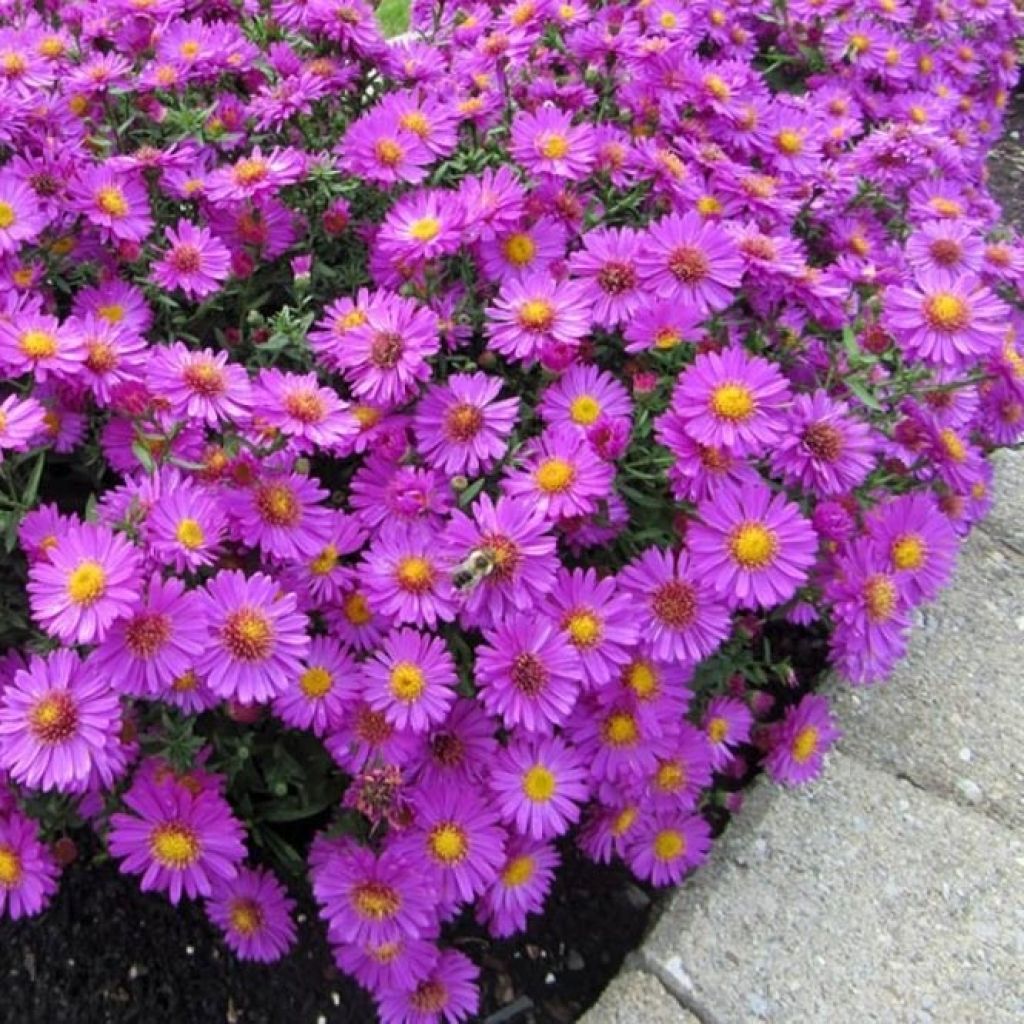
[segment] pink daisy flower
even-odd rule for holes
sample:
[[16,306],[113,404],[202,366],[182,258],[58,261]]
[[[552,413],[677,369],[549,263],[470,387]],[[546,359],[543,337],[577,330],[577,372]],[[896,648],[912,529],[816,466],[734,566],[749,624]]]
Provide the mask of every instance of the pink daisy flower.
[[590,284],[592,303],[592,320],[598,326],[611,329],[629,321],[649,300],[640,284],[638,261],[641,245],[641,235],[633,228],[598,228],[582,235],[583,248],[572,256],[569,262],[571,276]]
[[122,861],[121,873],[141,875],[141,891],[166,891],[172,904],[177,905],[183,893],[192,898],[212,896],[215,883],[234,879],[245,853],[243,828],[235,818],[227,801],[217,792],[204,788],[197,791],[170,778],[160,782],[140,775],[124,795],[123,801],[129,812],[111,815],[108,847],[112,856]]
[[382,1024],[457,1024],[474,1019],[478,1011],[480,998],[476,982],[480,971],[467,956],[454,950],[442,950],[428,974],[411,990],[389,987],[381,990],[378,1006]]
[[476,621],[499,621],[515,610],[529,610],[552,588],[558,563],[555,554],[556,544],[542,511],[526,499],[500,498],[496,503],[485,493],[471,507],[472,518],[459,510],[453,510],[441,542],[441,550],[452,568],[463,564],[476,551],[484,553],[492,567],[476,584],[463,589],[464,600],[462,617]]
[[34,241],[44,230],[50,219],[40,206],[34,193],[23,181],[8,172],[0,175],[0,253],[14,253],[26,242]]
[[872,510],[867,526],[868,535],[878,544],[881,553],[888,558],[888,568],[897,574],[908,598],[915,603],[934,599],[951,576],[959,546],[956,534],[947,516],[941,512],[935,499],[929,494],[918,493],[893,498]]
[[834,401],[821,389],[812,394],[795,396],[788,414],[789,427],[771,451],[772,470],[787,482],[823,496],[844,494],[863,483],[875,466],[877,443],[871,425],[854,417],[845,402]]
[[559,856],[552,843],[533,840],[523,836],[509,838],[506,845],[504,866],[497,878],[477,900],[477,921],[487,925],[490,934],[497,938],[507,938],[525,929],[528,915],[542,911],[559,863]]
[[146,189],[139,176],[115,172],[108,164],[85,166],[70,187],[71,205],[106,235],[116,241],[142,242],[152,230],[154,222]]
[[494,795],[499,813],[520,835],[528,835],[537,840],[547,840],[563,834],[579,819],[581,805],[589,799],[588,771],[576,752],[556,736],[538,740],[521,740],[513,743],[499,754],[492,765],[489,778],[489,788]]
[[317,376],[313,373],[303,375],[283,372],[274,368],[260,370],[253,386],[253,406],[261,426],[268,425],[285,436],[298,442],[296,451],[309,452],[318,447],[328,448],[358,433],[358,424],[348,410],[348,404],[341,400],[333,389],[320,386]]
[[653,814],[642,819],[626,846],[625,858],[631,869],[637,876],[658,886],[678,884],[684,875],[706,859],[711,847],[711,830],[706,820],[700,815],[668,811]]
[[52,379],[69,379],[78,375],[87,353],[78,333],[60,324],[55,317],[38,313],[21,312],[0,318],[0,363],[12,377],[30,373],[39,383]]
[[695,664],[713,653],[729,634],[730,622],[727,607],[705,576],[697,571],[690,556],[684,552],[671,553],[651,547],[619,573],[619,584],[637,603],[635,608],[645,645],[656,658]]
[[33,789],[80,792],[93,777],[109,786],[114,776],[110,750],[122,725],[119,699],[106,680],[86,668],[76,652],[60,649],[44,657],[32,655],[27,666],[16,671],[10,683],[0,693],[0,768],[6,769],[15,780]]
[[206,349],[192,350],[179,341],[171,344],[154,346],[148,374],[148,384],[153,393],[166,401],[173,415],[215,426],[221,422],[230,422],[238,426],[248,422],[252,403],[251,385],[244,366],[228,362],[228,352]]
[[0,402],[0,462],[3,462],[3,450],[19,452],[26,451],[39,437],[45,426],[45,408],[39,401],[31,396],[23,399],[12,393]]
[[306,171],[306,158],[301,151],[287,147],[274,149],[266,153],[257,145],[249,155],[238,159],[234,164],[214,170],[207,178],[205,196],[212,202],[237,201],[266,196],[300,180]]
[[636,311],[626,324],[623,333],[626,342],[625,350],[630,353],[650,351],[667,352],[676,348],[685,341],[698,341],[704,334],[700,326],[704,315],[694,307],[685,306],[673,301],[660,300],[647,303]]
[[722,490],[714,500],[702,502],[698,508],[698,519],[690,526],[687,537],[692,554],[694,571],[707,580],[730,607],[770,608],[791,598],[806,581],[817,554],[818,537],[811,523],[801,515],[799,507],[765,486]]
[[641,283],[661,297],[692,308],[705,315],[731,306],[742,277],[744,266],[733,237],[713,222],[704,220],[698,213],[692,212],[685,215],[673,214],[650,225],[643,239],[637,261]]
[[785,410],[791,399],[788,383],[776,365],[759,356],[751,356],[740,347],[734,346],[719,352],[702,353],[681,375],[674,393],[671,407],[684,430],[699,444],[714,448],[722,448],[737,455],[758,455],[775,445],[782,437],[786,428]]
[[312,639],[309,650],[303,660],[301,671],[290,682],[289,689],[273,699],[273,711],[283,722],[295,728],[308,729],[318,736],[324,736],[338,727],[351,704],[361,673],[356,662],[337,640],[324,636],[317,636]]
[[904,250],[907,261],[914,273],[929,272],[944,273],[955,279],[969,273],[976,274],[982,271],[985,253],[985,244],[975,225],[965,221],[931,220],[918,225],[907,239]]
[[89,667],[112,682],[118,692],[134,696],[157,697],[176,679],[190,669],[207,644],[207,625],[197,592],[187,590],[179,579],[162,580],[158,575],[151,578],[145,595],[129,614],[116,620],[102,643],[89,658]]
[[503,866],[505,835],[495,812],[482,797],[469,790],[452,788],[438,789],[420,787],[411,802],[415,813],[415,823],[396,838],[393,849],[398,853],[408,857],[438,885],[442,902],[453,906],[461,902],[470,902],[493,882]]
[[413,991],[420,982],[429,975],[439,956],[438,946],[433,939],[410,939],[405,937],[382,943],[350,943],[342,940],[333,947],[334,963],[372,993]]
[[341,168],[356,177],[385,186],[398,183],[419,184],[426,176],[428,166],[436,159],[420,136],[401,125],[394,115],[384,110],[374,109],[352,122],[338,147]]
[[547,424],[572,424],[584,431],[593,427],[602,419],[631,421],[633,409],[628,393],[616,377],[592,365],[573,364],[555,383],[544,389],[538,411]]
[[426,732],[431,726],[444,721],[456,697],[457,678],[454,661],[443,639],[421,633],[414,629],[402,628],[389,634],[374,657],[362,665],[366,680],[365,699],[374,710],[383,711],[387,721],[398,728],[418,733]]
[[502,386],[501,379],[477,372],[470,374],[453,374],[444,383],[430,386],[417,405],[414,426],[419,451],[430,465],[443,473],[473,475],[489,471],[506,453],[509,437],[516,423],[519,406],[518,398],[498,399]]
[[450,193],[440,190],[423,190],[398,200],[388,212],[380,227],[374,243],[382,254],[394,263],[410,262],[416,264],[456,252],[463,242],[463,210],[461,204]]
[[36,822],[13,809],[0,815],[0,917],[5,913],[13,920],[36,915],[44,910],[57,890],[57,881],[60,871],[49,849],[40,841]]
[[292,915],[296,902],[288,897],[286,887],[267,869],[240,867],[234,879],[215,878],[212,884],[212,893],[206,903],[206,912],[211,921],[221,929],[227,944],[240,960],[267,963],[276,961],[286,954],[295,942],[296,930]]
[[753,713],[745,702],[733,697],[717,696],[710,701],[702,719],[702,727],[709,741],[712,766],[716,772],[723,770],[734,758],[733,748],[749,742],[754,721]]
[[526,732],[547,735],[566,720],[575,704],[580,690],[579,671],[580,663],[578,653],[552,622],[530,615],[518,613],[505,616],[492,628],[484,630],[484,642],[476,648],[476,674],[482,703],[489,714],[500,716],[508,730],[520,727]]
[[675,734],[667,741],[654,770],[645,780],[645,796],[656,810],[689,810],[697,806],[703,792],[712,781],[712,760],[710,744],[704,732],[687,721],[681,721],[675,727]]
[[115,396],[124,393],[125,386],[142,384],[149,357],[149,346],[144,337],[92,314],[87,314],[83,317],[68,319],[66,329],[79,335],[85,354],[78,377],[88,385],[100,406],[110,405]]
[[49,560],[36,562],[29,569],[27,588],[34,620],[47,632],[67,643],[90,643],[102,641],[114,620],[131,612],[139,598],[141,555],[126,538],[104,526],[91,523],[75,523],[69,527],[50,549]]
[[152,554],[161,561],[174,567],[177,572],[195,571],[214,562],[218,556],[226,530],[227,518],[221,503],[214,493],[203,490],[191,483],[187,483],[161,495],[150,511],[145,524],[145,535]]
[[555,586],[548,596],[544,609],[545,613],[556,622],[578,652],[585,682],[593,689],[605,684],[629,662],[639,638],[639,623],[636,616],[633,596],[620,589],[614,577],[599,578],[595,569],[563,570],[559,572]]
[[164,232],[169,248],[151,268],[151,279],[166,290],[180,289],[190,298],[201,299],[220,290],[222,283],[231,275],[231,254],[223,242],[208,229],[181,218],[175,228],[167,227]]
[[576,347],[590,329],[590,305],[584,283],[572,281],[555,281],[550,274],[533,272],[505,280],[494,303],[487,311],[488,348],[514,361],[530,364],[536,361],[547,347],[556,346]]
[[479,244],[479,262],[485,275],[497,284],[511,276],[537,272],[550,272],[553,266],[564,259],[568,232],[562,223],[549,217],[541,217],[534,221],[517,225],[499,233]]
[[814,779],[822,772],[824,754],[841,735],[841,731],[834,725],[827,697],[807,693],[798,704],[788,709],[782,722],[776,725],[772,731],[772,748],[764,760],[765,771],[775,781],[788,786],[800,785]]
[[385,524],[365,555],[363,582],[376,608],[399,624],[407,623],[435,629],[439,621],[451,621],[456,616],[456,599],[449,573],[443,568],[436,544],[436,535],[428,528],[420,524],[403,524],[390,522]]
[[334,351],[335,361],[356,395],[366,402],[395,405],[407,400],[430,375],[430,367],[426,361],[440,349],[437,318],[431,310],[414,301],[390,292],[379,291],[366,307],[364,321],[347,333],[345,346]]
[[884,293],[885,323],[908,358],[921,361],[932,366],[960,367],[977,357],[996,354],[1002,347],[1009,310],[1005,303],[973,275],[963,275],[956,278],[934,271],[920,271],[912,285],[890,286]]
[[549,105],[544,105],[535,112],[521,111],[513,119],[510,151],[514,159],[530,172],[539,175],[549,175],[575,181],[583,180],[589,173],[595,160],[593,126],[587,123],[573,126],[570,114]]
[[329,939],[346,943],[378,945],[403,939],[431,936],[436,925],[436,893],[424,879],[420,863],[397,850],[394,845],[387,847],[377,857],[371,849],[349,842],[342,848],[328,855],[324,863],[311,871],[313,891],[328,926]]
[[485,713],[475,699],[456,698],[445,720],[437,725],[423,737],[421,753],[414,770],[414,780],[429,786],[446,786],[482,782],[498,750],[495,721]]
[[236,700],[243,704],[262,703],[287,692],[288,680],[301,674],[310,643],[306,616],[296,612],[296,597],[292,594],[281,594],[271,578],[259,572],[251,576],[232,570],[220,572],[209,581],[201,593],[206,611],[209,633],[209,645],[196,664],[197,670],[211,690],[223,698]]
[[84,318],[90,313],[116,327],[120,328],[130,334],[144,334],[152,324],[153,313],[146,300],[144,292],[136,286],[120,279],[108,279],[97,285],[84,287],[75,294],[72,307],[73,314],[79,318]]
[[509,471],[501,481],[504,494],[514,498],[528,499],[552,519],[585,515],[596,510],[599,502],[610,495],[614,476],[614,466],[600,459],[584,435],[571,426],[556,426],[550,428],[523,451],[525,461],[521,468]]
[[314,557],[322,551],[330,538],[331,520],[329,509],[323,504],[329,493],[319,486],[314,478],[296,473],[269,473],[250,487],[228,493],[226,503],[233,533],[237,539],[273,557],[289,561],[297,561]]
[[743,487],[760,484],[761,478],[756,469],[743,457],[719,447],[698,444],[688,433],[688,421],[670,408],[655,421],[655,434],[656,440],[671,452],[676,459],[667,472],[674,496],[681,500],[695,502],[713,498],[724,488],[735,486]]
[[389,722],[384,711],[373,709],[364,699],[349,708],[338,729],[327,737],[325,745],[337,764],[352,775],[361,772],[368,767],[382,764],[403,767],[413,761],[419,749],[420,735],[409,729],[400,729]]

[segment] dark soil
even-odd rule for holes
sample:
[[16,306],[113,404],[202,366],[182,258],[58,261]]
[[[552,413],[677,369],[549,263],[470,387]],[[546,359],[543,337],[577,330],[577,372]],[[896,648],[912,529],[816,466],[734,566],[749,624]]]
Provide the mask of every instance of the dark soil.
[[[80,861],[66,870],[57,898],[44,916],[16,923],[0,921],[0,1023],[11,1024],[368,1024],[375,1019],[372,1002],[356,984],[336,970],[313,907],[300,907],[300,937],[296,949],[279,963],[267,966],[240,963],[223,945],[198,904],[185,901],[176,909],[160,896],[141,894],[136,879],[121,877],[112,863],[90,866]],[[591,1004],[643,934],[651,904],[650,892],[635,884],[623,868],[601,868],[583,860],[566,847],[566,860],[544,918],[535,918],[528,933],[512,942],[495,942],[470,922],[461,923],[451,941],[482,966],[483,1020],[495,1024],[564,1024],[575,1019]]]

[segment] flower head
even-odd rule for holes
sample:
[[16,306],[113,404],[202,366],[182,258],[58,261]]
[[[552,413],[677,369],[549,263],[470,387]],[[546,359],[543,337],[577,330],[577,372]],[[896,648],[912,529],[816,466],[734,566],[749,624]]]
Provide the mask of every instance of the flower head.
[[280,959],[294,943],[296,931],[292,915],[295,904],[280,881],[266,869],[241,867],[233,879],[227,880],[218,877],[213,883],[212,892],[206,903],[206,911],[211,921],[220,928],[228,945],[240,959],[268,963]]

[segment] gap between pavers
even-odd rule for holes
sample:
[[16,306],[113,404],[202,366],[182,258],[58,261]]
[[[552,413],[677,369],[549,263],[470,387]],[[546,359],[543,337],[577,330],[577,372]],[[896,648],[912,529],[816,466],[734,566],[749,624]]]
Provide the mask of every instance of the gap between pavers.
[[819,783],[791,793],[760,782],[706,865],[670,898],[622,984],[614,983],[584,1021],[588,1024],[649,1019],[630,1012],[623,991],[636,1003],[637,985],[662,1002],[670,990],[679,997],[666,1020],[693,1021],[681,1005],[695,1007],[702,1024],[772,1021],[787,1024],[903,1024],[1020,1024],[1024,1019],[1024,828],[1021,762],[1024,739],[1020,702],[1024,678],[1024,452],[1004,452],[997,455],[998,501],[988,522],[965,544],[954,585],[921,618],[909,660],[889,686],[839,693],[838,715],[847,734]]

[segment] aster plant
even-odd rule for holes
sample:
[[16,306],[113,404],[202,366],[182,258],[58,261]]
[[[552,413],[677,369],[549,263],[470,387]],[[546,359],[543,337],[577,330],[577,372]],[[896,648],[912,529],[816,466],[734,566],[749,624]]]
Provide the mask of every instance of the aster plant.
[[0,584],[0,915],[42,912],[59,884],[53,842],[91,828],[127,876],[173,902],[197,898],[239,958],[274,962],[295,943],[294,894],[310,887],[338,965],[375,995],[384,1024],[454,1024],[477,1012],[479,966],[449,940],[468,920],[506,939],[542,910],[570,842],[598,863],[620,860],[653,885],[676,883],[707,856],[735,782],[759,769],[786,786],[814,779],[839,731],[779,637],[801,634],[853,685],[882,680],[905,651],[914,610],[947,582],[961,541],[991,503],[990,452],[1024,433],[1023,247],[986,191],[984,166],[1016,76],[1017,13],[1009,0],[898,0],[864,9],[844,0],[759,0],[746,4],[523,0],[411,5],[411,35],[388,43],[365,0],[156,0],[147,4],[0,0]]

